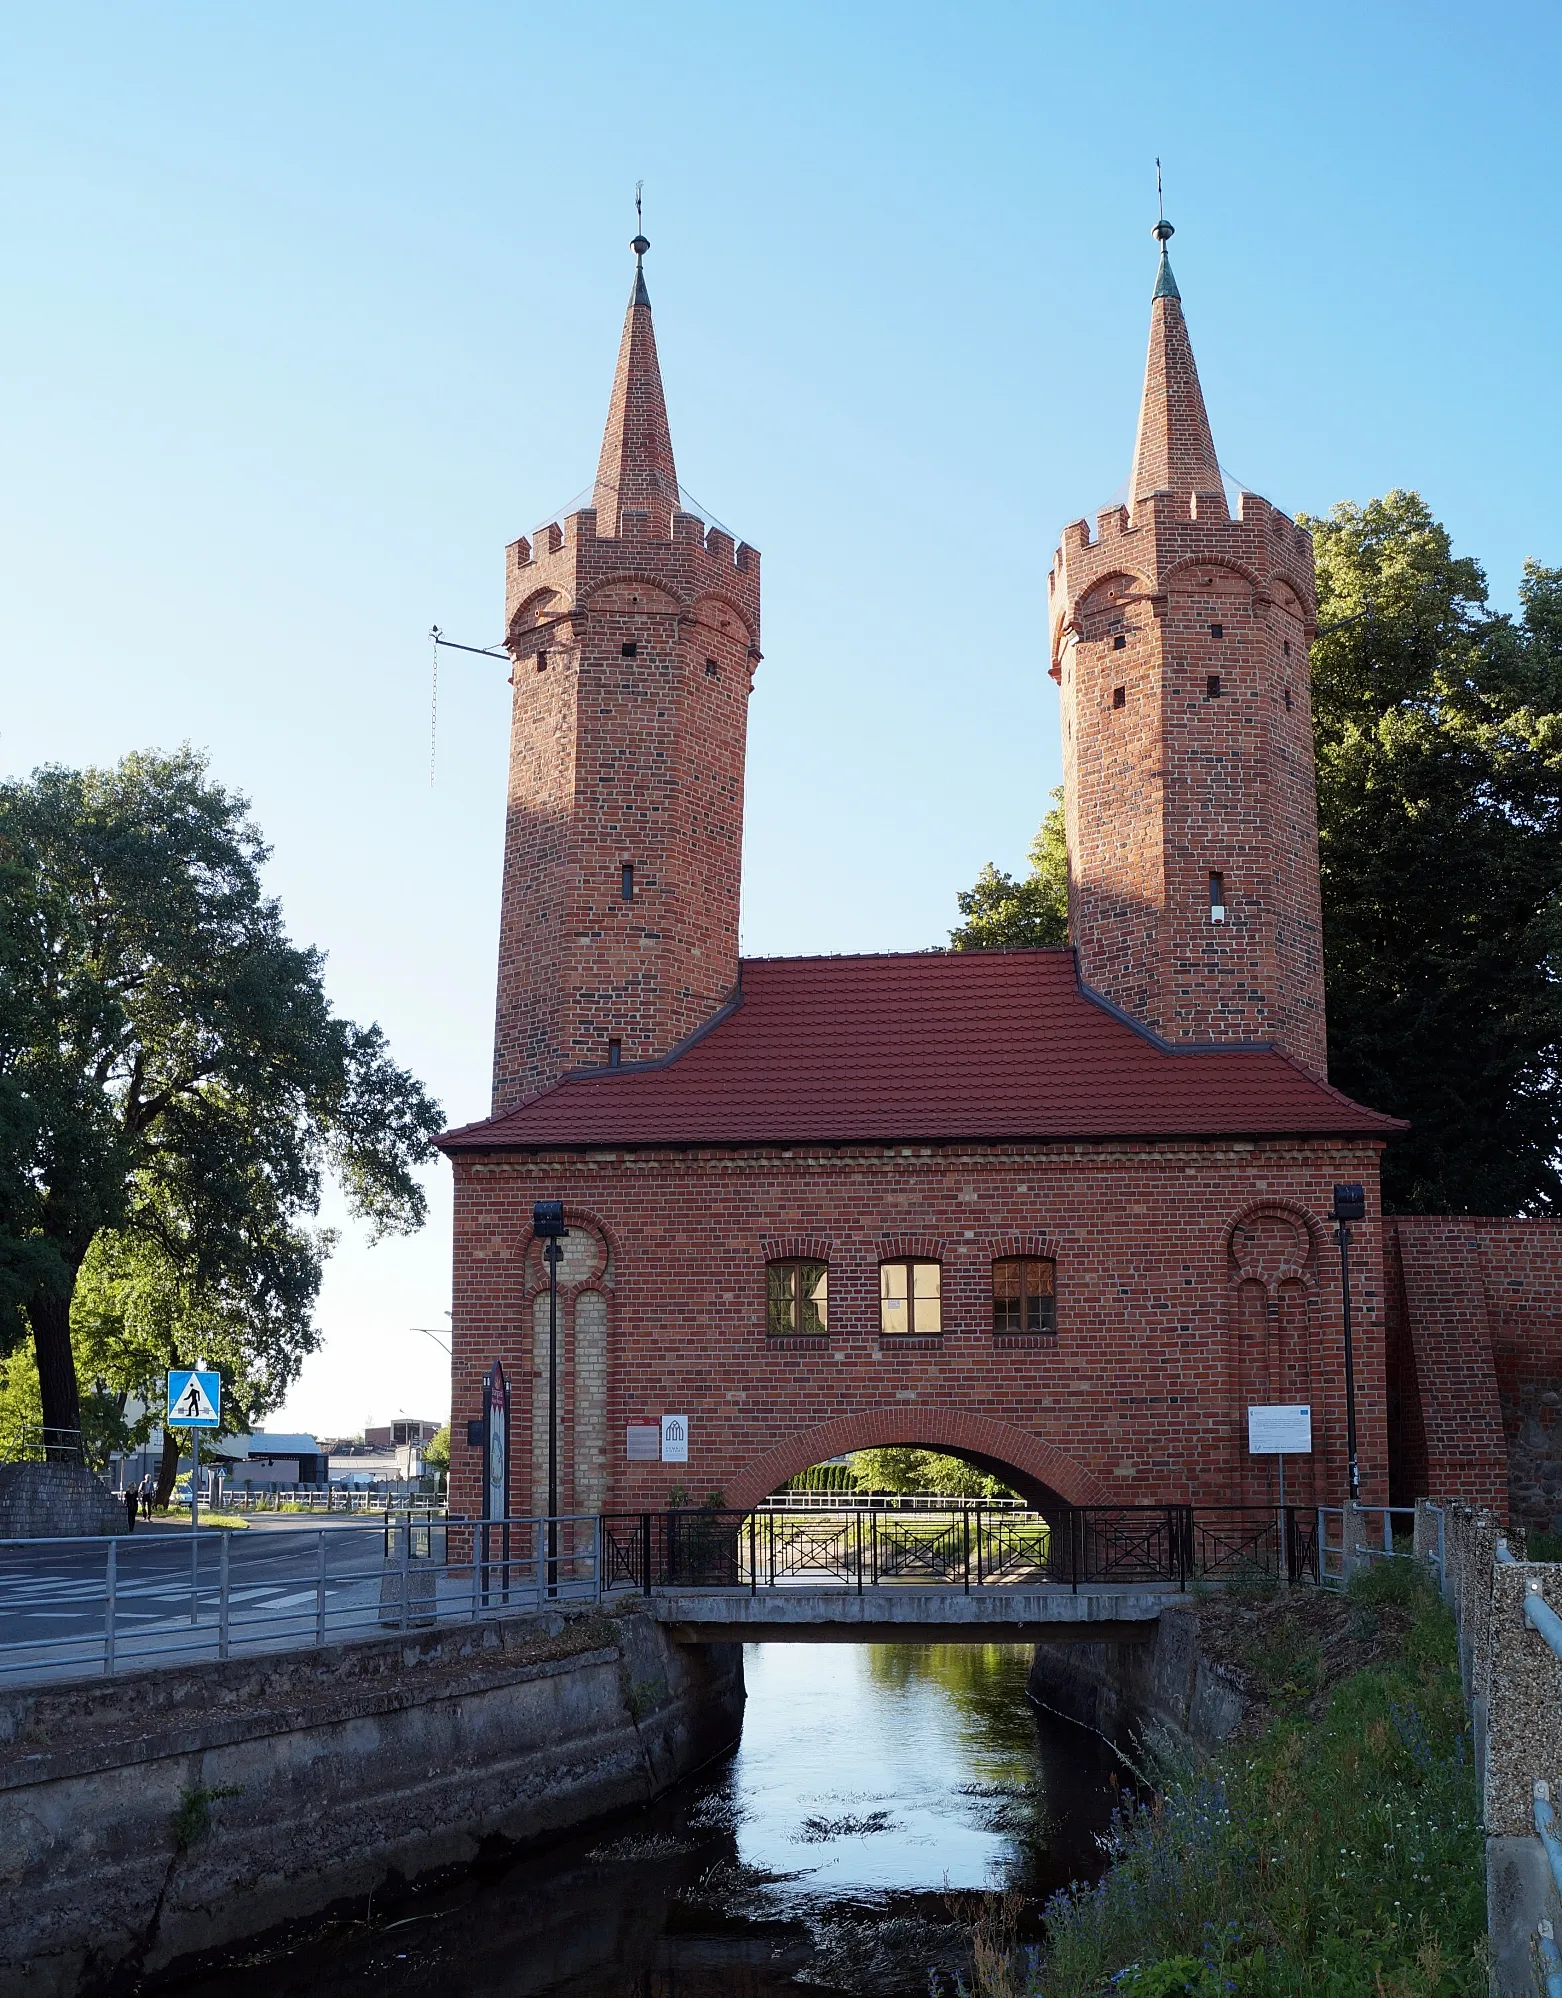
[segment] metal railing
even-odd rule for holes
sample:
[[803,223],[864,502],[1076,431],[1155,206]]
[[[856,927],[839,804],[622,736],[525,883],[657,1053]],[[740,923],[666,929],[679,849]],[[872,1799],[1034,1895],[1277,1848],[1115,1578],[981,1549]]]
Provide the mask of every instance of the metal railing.
[[[1538,1777],[1532,1781],[1532,1811],[1536,1835],[1543,1849],[1557,1895],[1562,1898],[1562,1839],[1548,1781]],[[1524,1620],[1539,1634],[1558,1661],[1562,1664],[1562,1617],[1545,1601],[1539,1578],[1528,1579],[1523,1599]],[[1547,1998],[1562,1998],[1562,1959],[1549,1918],[1541,1918],[1533,1940],[1547,1988]],[[1518,1565],[1505,1537],[1496,1539],[1494,1560],[1503,1565]]]
[[0,1424],[0,1462],[33,1462],[48,1461],[74,1463],[87,1462],[83,1433],[79,1428],[59,1427],[23,1421]]
[[40,1678],[73,1677],[319,1646],[386,1632],[530,1613],[551,1603],[593,1601],[599,1597],[598,1522],[592,1515],[471,1522],[413,1508],[357,1524],[260,1535],[221,1529],[117,1536],[0,1540],[0,1684]]
[[1357,1506],[1317,1508],[1318,1557],[1316,1578],[1325,1586],[1342,1587],[1357,1568],[1384,1559],[1412,1559],[1416,1507]]
[[[761,1500],[757,1509],[761,1511],[813,1510],[818,1511],[941,1511],[977,1503],[954,1495],[871,1493],[858,1491],[786,1490]],[[979,1501],[984,1510],[1023,1512],[1033,1510],[1028,1501],[1021,1498],[996,1497]]]
[[[652,1593],[659,1588],[739,1588],[924,1586],[970,1589],[1028,1586],[1185,1588],[1192,1577],[1221,1582],[1279,1577],[1283,1528],[1277,1510],[1265,1507],[1138,1506],[1066,1508],[1050,1515],[975,1502],[944,1504],[937,1510],[904,1513],[866,1507],[788,1508],[772,1502],[751,1512],[715,1508],[602,1516],[602,1586]],[[1287,1507],[1285,1528],[1290,1580],[1317,1579],[1317,1525],[1312,1511]]]

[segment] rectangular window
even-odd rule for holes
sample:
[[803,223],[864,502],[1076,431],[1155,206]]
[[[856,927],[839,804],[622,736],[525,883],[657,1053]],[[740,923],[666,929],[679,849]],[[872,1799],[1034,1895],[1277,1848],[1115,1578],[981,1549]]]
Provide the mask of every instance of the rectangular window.
[[1223,623],[1211,623],[1209,628],[1211,636],[1218,639],[1224,637],[1224,632]]
[[1126,634],[1116,634],[1113,640],[1113,649],[1119,650],[1126,649]]
[[637,642],[632,640],[621,643],[621,656],[625,658],[635,658],[637,654]]
[[547,669],[548,655],[547,650],[540,650],[535,657],[536,670],[541,673]]
[[1206,689],[1207,698],[1219,698],[1221,694],[1221,676],[1217,674],[1211,674],[1207,676]]
[[609,1067],[617,1067],[621,1061],[621,1040],[614,1038],[609,1040],[608,1049]]
[[1055,1334],[1055,1264],[1051,1259],[1010,1257],[995,1260],[992,1266],[993,1328],[996,1336],[1049,1336]]
[[935,1336],[941,1334],[941,1265],[936,1261],[912,1258],[899,1258],[880,1263],[881,1291],[881,1332],[888,1336]]
[[626,902],[634,900],[634,868],[632,863],[624,863],[621,869],[621,896]]
[[1223,873],[1211,870],[1209,874],[1209,897],[1210,917],[1211,923],[1223,923],[1226,918],[1226,902]]
[[705,662],[705,672],[707,677],[715,678],[719,676],[719,666],[717,660],[713,658],[707,658]]
[[1126,688],[1118,685],[1113,692],[1113,709],[1118,710],[1125,708],[1126,696]]
[[773,1337],[803,1336],[822,1337],[828,1332],[828,1265],[821,1261],[805,1259],[776,1260],[767,1264],[767,1334]]

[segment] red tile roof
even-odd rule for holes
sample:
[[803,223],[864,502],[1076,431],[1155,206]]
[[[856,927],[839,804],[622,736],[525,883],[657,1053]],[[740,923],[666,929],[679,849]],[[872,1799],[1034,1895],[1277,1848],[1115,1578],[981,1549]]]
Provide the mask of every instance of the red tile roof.
[[576,1072],[506,1114],[444,1134],[445,1150],[931,1141],[1294,1136],[1387,1136],[1404,1126],[1349,1100],[1267,1045],[1168,1046],[1080,983],[1072,949],[1048,950],[752,960],[742,964],[738,999],[663,1061]]

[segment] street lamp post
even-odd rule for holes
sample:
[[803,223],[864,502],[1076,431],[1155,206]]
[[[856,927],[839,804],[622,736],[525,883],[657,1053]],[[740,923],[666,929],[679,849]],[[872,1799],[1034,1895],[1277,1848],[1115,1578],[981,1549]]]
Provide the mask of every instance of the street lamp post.
[[542,1201],[534,1204],[533,1231],[543,1244],[543,1255],[549,1271],[549,1319],[547,1488],[548,1595],[557,1595],[558,1435],[557,1414],[558,1266],[562,1253],[560,1243],[567,1235],[562,1201]]
[[1349,1505],[1354,1509],[1360,1505],[1360,1489],[1353,1353],[1349,1260],[1350,1223],[1365,1221],[1364,1188],[1359,1184],[1336,1184],[1333,1189],[1333,1212],[1341,1258],[1349,1495]]

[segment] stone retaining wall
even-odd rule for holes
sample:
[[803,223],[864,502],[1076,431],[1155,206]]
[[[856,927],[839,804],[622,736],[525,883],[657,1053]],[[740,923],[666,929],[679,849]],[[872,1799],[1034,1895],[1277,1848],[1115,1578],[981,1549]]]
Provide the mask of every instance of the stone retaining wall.
[[642,1609],[486,1622],[254,1660],[207,1664],[0,1695],[0,1994],[63,1998],[151,1985],[177,1964],[374,1892],[377,1905],[409,1880],[648,1799],[737,1739],[743,1696],[740,1647],[677,1648]]
[[1246,1696],[1236,1680],[1217,1664],[1205,1658],[1199,1646],[1197,1614],[1187,1604],[1167,1604],[1148,1643],[1038,1643],[1027,1687],[1037,1703],[1089,1727],[1124,1748],[1147,1732],[1201,1748],[1217,1746],[1234,1732],[1246,1708]]

